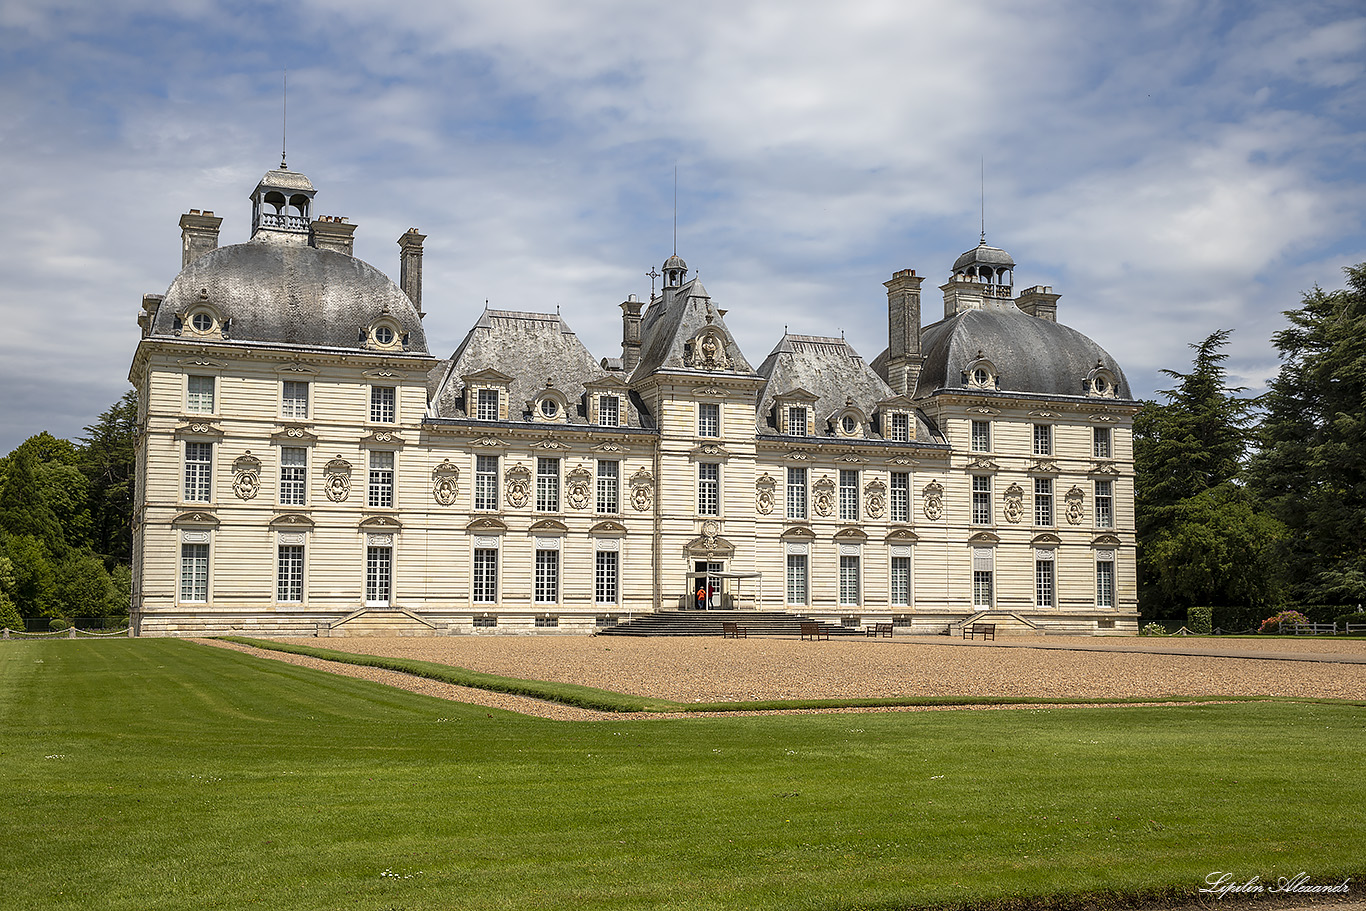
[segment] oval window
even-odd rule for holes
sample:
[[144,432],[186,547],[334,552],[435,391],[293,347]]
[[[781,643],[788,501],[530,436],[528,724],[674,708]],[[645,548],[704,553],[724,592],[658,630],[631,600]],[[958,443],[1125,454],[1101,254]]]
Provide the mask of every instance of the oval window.
[[1093,383],[1093,387],[1098,394],[1106,394],[1109,389],[1109,384],[1104,377],[1096,377]]
[[553,399],[549,398],[541,399],[540,406],[540,410],[543,415],[548,418],[553,418],[558,414],[559,408],[558,403]]
[[385,326],[379,326],[374,331],[374,336],[375,340],[378,344],[385,345],[392,343],[394,336],[393,330]]
[[841,424],[843,431],[847,434],[851,434],[855,432],[857,424],[855,420],[852,416],[847,415],[843,417]]
[[973,380],[976,385],[984,386],[988,385],[990,378],[989,372],[984,368],[979,367],[974,370],[973,375]]
[[191,320],[192,325],[195,330],[201,332],[207,332],[211,330],[213,326],[213,319],[210,314],[201,311],[194,314]]

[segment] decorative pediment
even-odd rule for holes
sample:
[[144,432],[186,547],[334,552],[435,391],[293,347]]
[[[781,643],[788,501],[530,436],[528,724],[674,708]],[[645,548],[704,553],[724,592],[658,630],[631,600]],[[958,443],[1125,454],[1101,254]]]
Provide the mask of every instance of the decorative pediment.
[[892,466],[903,467],[913,467],[919,465],[919,460],[905,456],[897,456],[892,458],[885,460],[884,464]]
[[732,557],[735,551],[734,545],[725,538],[718,536],[701,535],[689,542],[685,547],[685,555],[691,557]]
[[310,529],[315,526],[315,522],[310,516],[300,513],[284,513],[275,516],[269,523],[270,527],[279,529],[283,528],[294,529]]
[[1091,546],[1097,548],[1113,548],[1121,546],[1121,541],[1118,536],[1108,533],[1104,533],[1096,536],[1091,543]]
[[223,430],[206,421],[190,421],[181,423],[175,428],[174,435],[176,439],[180,439],[204,441],[214,441],[221,440],[223,436]]
[[318,437],[309,430],[307,426],[299,424],[289,424],[271,435],[271,441],[279,445],[311,445],[317,442]]
[[567,444],[563,443],[556,439],[550,437],[546,437],[530,444],[530,448],[551,451],[563,450],[571,448]]
[[985,531],[981,531],[976,533],[969,537],[968,544],[972,546],[992,546],[1000,543],[1000,537],[994,533]]
[[296,361],[289,364],[278,367],[276,372],[280,374],[286,374],[291,377],[306,376],[314,376],[318,375],[319,371],[311,366]]
[[488,436],[480,437],[470,442],[472,446],[487,448],[494,448],[503,447],[507,445],[505,441],[495,437]]
[[1000,409],[982,405],[977,405],[966,409],[967,413],[994,416],[1001,414]]
[[819,401],[819,396],[801,387],[797,387],[775,396],[775,402],[782,405],[793,404],[805,404],[810,405]]
[[693,459],[722,460],[728,459],[730,454],[723,446],[717,443],[703,443],[690,450],[690,455]]
[[568,533],[568,527],[562,522],[558,520],[550,518],[546,518],[536,522],[531,525],[528,531],[529,535],[550,536],[562,536]]
[[1054,547],[1061,544],[1061,539],[1057,534],[1049,532],[1044,532],[1035,535],[1031,540],[1031,546],[1038,547]]
[[1059,417],[1058,413],[1048,410],[1036,410],[1028,413],[1030,417],[1054,420]]
[[373,430],[362,438],[359,443],[363,446],[400,447],[406,442],[398,432],[389,430]]
[[904,527],[893,527],[884,538],[884,543],[891,545],[897,545],[912,544],[918,542],[918,537],[910,528]]
[[800,450],[790,450],[784,456],[785,460],[789,461],[806,462],[813,461],[815,457],[812,453]]
[[864,464],[870,461],[866,458],[858,455],[850,454],[842,454],[834,457],[833,461],[837,463],[860,464]]
[[515,378],[493,368],[485,368],[460,377],[467,385],[473,384],[487,386],[505,386],[511,383]]
[[584,383],[584,390],[591,392],[603,392],[624,394],[630,391],[630,384],[618,377],[610,374]]
[[498,535],[506,533],[508,529],[506,523],[496,517],[484,516],[471,521],[464,529],[469,533],[483,535]]
[[810,542],[815,540],[816,536],[810,527],[805,525],[794,525],[788,527],[780,536],[781,540],[789,542]]
[[968,470],[979,471],[998,471],[999,467],[995,461],[987,456],[970,457],[966,466]]
[[194,356],[177,360],[177,364],[182,366],[213,370],[226,368],[226,364],[211,358],[202,353]]
[[1055,474],[1060,473],[1060,469],[1057,463],[1054,459],[1042,458],[1035,458],[1027,468],[1027,472],[1038,474]]
[[1118,419],[1114,415],[1107,413],[1092,413],[1090,418],[1093,422],[1104,423],[1117,423]]
[[177,515],[170,523],[175,527],[206,527],[210,528],[217,527],[220,523],[218,518],[209,511],[188,511]]
[[596,537],[620,537],[627,534],[627,529],[622,523],[612,520],[604,520],[595,524],[588,531],[588,535]]
[[916,406],[914,399],[907,395],[901,394],[879,401],[876,405],[876,410],[880,412],[888,410],[902,410],[913,411]]
[[1093,475],[1107,475],[1111,476],[1121,474],[1120,470],[1114,460],[1096,460],[1091,468],[1089,473]]
[[694,396],[701,398],[719,398],[724,397],[728,394],[726,389],[713,385],[695,387],[691,390]]
[[868,539],[867,534],[860,528],[853,526],[847,526],[842,528],[834,534],[833,541],[837,543],[865,543]]
[[364,531],[383,531],[390,532],[399,530],[402,526],[398,519],[389,515],[372,515],[364,518],[359,524],[359,528]]
[[624,447],[620,443],[612,441],[608,441],[597,444],[590,450],[596,453],[619,454],[624,451]]
[[363,371],[362,376],[372,379],[383,380],[402,380],[407,378],[406,374],[387,365],[382,365],[378,367]]

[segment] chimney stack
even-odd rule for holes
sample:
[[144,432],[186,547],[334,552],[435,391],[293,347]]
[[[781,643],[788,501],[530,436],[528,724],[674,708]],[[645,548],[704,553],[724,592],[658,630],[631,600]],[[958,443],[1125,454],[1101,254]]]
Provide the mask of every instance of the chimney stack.
[[398,239],[401,250],[400,286],[418,310],[419,317],[426,317],[422,307],[422,268],[423,242],[426,236],[418,232],[417,228],[411,228]]
[[637,300],[636,294],[630,294],[627,300],[620,305],[623,313],[623,328],[622,355],[623,369],[629,374],[640,361],[642,312],[643,302]]
[[214,216],[213,212],[207,210],[201,213],[199,209],[191,209],[189,213],[181,216],[179,224],[182,229],[182,269],[202,256],[218,247],[218,237],[222,219]]
[[920,336],[921,321],[920,292],[923,277],[917,276],[914,270],[902,270],[893,274],[892,279],[885,283],[888,297],[889,339],[886,382],[897,394],[912,395],[915,391],[922,363]]
[[1016,302],[1017,307],[1027,314],[1044,320],[1056,322],[1057,304],[1060,295],[1051,293],[1051,286],[1035,286],[1021,292]]
[[347,222],[346,218],[335,216],[322,216],[309,224],[314,248],[331,250],[350,256],[354,256],[354,233],[357,226]]

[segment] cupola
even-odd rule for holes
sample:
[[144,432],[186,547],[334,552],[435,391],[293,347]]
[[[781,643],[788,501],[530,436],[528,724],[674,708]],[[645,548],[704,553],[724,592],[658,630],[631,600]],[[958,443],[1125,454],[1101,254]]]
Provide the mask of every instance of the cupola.
[[316,190],[305,175],[282,168],[266,172],[250,196],[252,203],[252,239],[264,234],[262,239],[305,244],[309,243],[312,203]]
[[685,280],[688,270],[685,261],[675,253],[668,258],[663,265],[664,282],[663,287],[667,289],[681,287]]

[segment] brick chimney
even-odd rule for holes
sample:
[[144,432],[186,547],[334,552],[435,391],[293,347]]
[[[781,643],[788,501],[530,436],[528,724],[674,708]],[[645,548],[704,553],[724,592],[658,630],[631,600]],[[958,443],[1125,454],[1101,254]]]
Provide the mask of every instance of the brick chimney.
[[347,222],[346,218],[335,216],[323,216],[310,223],[311,243],[315,248],[331,250],[350,256],[354,256],[354,240],[353,236],[357,226]]
[[219,230],[223,219],[215,216],[212,211],[191,209],[188,214],[182,215],[179,223],[182,230],[182,269],[202,256],[218,247]]
[[623,328],[622,355],[623,369],[629,374],[640,361],[642,312],[643,302],[639,301],[635,294],[630,294],[627,300],[620,305],[623,313]]
[[907,395],[914,394],[922,363],[920,336],[921,321],[920,290],[923,277],[917,276],[915,270],[900,270],[884,285],[887,289],[888,301],[889,339],[886,382],[897,394]]
[[1057,304],[1060,295],[1052,293],[1051,286],[1035,286],[1021,292],[1016,302],[1017,307],[1027,314],[1044,320],[1056,322]]
[[426,236],[422,234],[415,228],[411,228],[398,239],[401,250],[400,286],[417,309],[420,317],[426,317],[422,307],[422,270],[423,242]]

